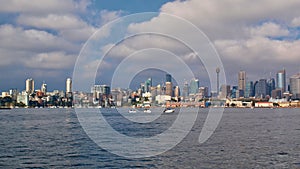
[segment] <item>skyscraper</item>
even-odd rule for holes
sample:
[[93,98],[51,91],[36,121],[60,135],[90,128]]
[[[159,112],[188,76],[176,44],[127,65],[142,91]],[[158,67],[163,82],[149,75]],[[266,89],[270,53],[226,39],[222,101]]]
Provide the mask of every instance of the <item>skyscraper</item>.
[[173,90],[172,89],[172,83],[170,82],[166,82],[166,95],[168,95],[172,97]]
[[238,89],[241,90],[245,91],[246,81],[246,72],[244,71],[240,71],[238,75]]
[[47,85],[44,81],[43,84],[41,86],[41,93],[42,91],[45,95],[47,91]]
[[180,90],[179,86],[175,86],[174,89],[174,97],[179,98],[180,96]]
[[276,75],[276,83],[277,83],[276,87],[277,89],[281,89],[282,93],[286,91],[286,73],[285,69],[278,71]]
[[232,86],[231,94],[231,98],[236,98],[237,93],[238,89],[238,86]]
[[162,89],[160,84],[159,83],[156,87],[157,93],[156,91],[157,95],[161,95],[162,93]]
[[141,83],[140,85],[141,93],[145,93],[145,83]]
[[290,91],[292,94],[292,98],[296,99],[300,99],[300,73],[297,74],[290,77]]
[[195,78],[193,78],[190,83],[190,89],[189,93],[191,94],[195,94],[198,93],[199,87],[199,80]]
[[208,96],[208,87],[199,87],[199,94],[201,98],[207,98]]
[[144,88],[144,92],[150,92],[150,90],[152,86],[152,78],[149,78],[146,80],[144,86],[145,84]]
[[172,97],[173,92],[172,81],[172,76],[170,74],[166,74],[166,78],[165,89],[165,95],[168,95]]
[[172,76],[170,74],[166,74],[166,82],[172,82]]
[[71,78],[67,78],[66,83],[66,93],[68,93],[72,92],[72,82]]
[[32,94],[34,91],[34,81],[31,77],[30,79],[27,79],[26,82],[26,91],[28,94]]
[[270,78],[269,80],[268,78],[267,85],[267,95],[270,95],[271,96],[273,90],[276,88],[275,83],[275,79],[274,78]]
[[261,79],[256,83],[255,88],[255,97],[260,98],[265,98],[265,97],[267,94],[267,80],[265,79]]
[[244,97],[247,98],[255,96],[254,95],[254,86],[252,81],[248,81],[250,82],[246,82],[246,84],[244,93]]
[[230,94],[230,85],[224,85],[226,84],[222,85],[221,84],[221,88],[219,96],[220,99],[226,99]]
[[220,87],[219,84],[219,78],[220,68],[218,67],[216,68],[217,78],[217,97],[219,94]]
[[184,84],[182,95],[184,99],[188,97],[189,95],[189,86],[187,81],[185,81]]

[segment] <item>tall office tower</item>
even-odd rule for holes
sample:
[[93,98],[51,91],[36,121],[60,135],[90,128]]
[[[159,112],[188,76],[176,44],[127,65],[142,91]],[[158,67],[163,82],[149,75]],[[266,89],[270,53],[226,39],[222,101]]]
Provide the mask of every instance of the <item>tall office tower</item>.
[[292,94],[292,98],[295,99],[300,99],[300,73],[297,74],[290,77],[290,91]]
[[144,93],[145,93],[145,83],[141,83],[140,86],[141,92]]
[[267,94],[267,80],[265,79],[261,79],[256,83],[255,88],[255,97],[260,98],[265,98],[265,97]]
[[255,98],[256,89],[258,86],[258,81],[255,81],[253,84],[253,95]]
[[42,91],[45,95],[47,91],[47,85],[44,81],[43,84],[41,86],[41,93]]
[[160,84],[159,83],[156,87],[157,93],[156,91],[157,95],[162,95],[162,89]]
[[244,71],[240,71],[238,75],[238,89],[241,90],[245,91],[246,81],[246,72]]
[[27,79],[26,82],[26,91],[28,94],[32,94],[34,91],[34,81],[31,77],[30,79]]
[[72,82],[71,78],[67,78],[66,83],[66,93],[68,93],[72,92]]
[[144,92],[150,92],[150,90],[152,86],[152,78],[149,78],[145,81]]
[[172,76],[170,74],[166,74],[166,82],[172,82]]
[[231,94],[231,98],[236,98],[237,93],[238,89],[238,86],[232,86]]
[[189,93],[191,94],[195,94],[198,93],[199,87],[199,80],[195,78],[193,78],[190,83],[190,89]]
[[201,98],[208,98],[208,87],[200,87],[199,89],[199,93]]
[[179,98],[180,96],[180,90],[179,86],[175,86],[174,89],[174,97]]
[[152,96],[152,101],[154,101],[156,96],[158,95],[157,92],[157,87],[153,86],[150,88],[151,98]]
[[275,79],[274,78],[270,78],[269,80],[268,78],[267,85],[267,95],[271,96],[273,90],[276,89],[275,83]]
[[189,96],[189,86],[187,81],[185,81],[184,84],[183,89],[182,96],[185,98]]
[[248,81],[250,82],[246,82],[246,84],[244,93],[244,97],[247,98],[255,96],[254,95],[254,86],[252,81]]
[[230,94],[230,85],[224,85],[226,84],[222,85],[221,84],[221,89],[219,94],[219,98],[222,99],[226,99]]
[[101,85],[101,89],[104,95],[108,96],[108,94],[109,96],[111,92],[110,87],[111,86],[105,85]]
[[172,89],[172,83],[170,82],[166,82],[166,90],[165,94],[172,97],[173,90]]
[[281,89],[281,90],[283,94],[286,90],[286,73],[285,69],[278,71],[276,75],[276,80],[277,84],[276,87],[277,89]]
[[220,87],[219,84],[219,78],[220,68],[218,67],[216,68],[217,78],[217,97],[219,94]]

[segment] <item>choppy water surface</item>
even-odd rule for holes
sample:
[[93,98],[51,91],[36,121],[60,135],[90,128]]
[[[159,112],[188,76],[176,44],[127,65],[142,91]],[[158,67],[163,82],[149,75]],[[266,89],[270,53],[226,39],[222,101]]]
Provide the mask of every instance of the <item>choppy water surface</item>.
[[[198,138],[207,114],[207,109],[200,109],[196,123],[186,138],[174,148],[160,155],[152,157],[136,159],[130,159],[118,156],[104,150],[98,146],[89,138],[81,127],[76,115],[73,109],[15,109],[11,110],[0,110],[0,168],[30,168],[34,167],[47,168],[154,168],[300,168],[300,109],[225,109],[222,119],[217,129],[209,140],[202,144],[198,144]],[[112,110],[106,109],[104,115],[113,127],[121,133],[125,134],[132,137],[149,137],[160,133],[167,129],[176,119],[177,113],[164,115],[149,124],[145,123],[132,123],[128,120],[124,120],[120,114],[110,111]],[[188,116],[192,113],[197,113],[195,109],[185,109],[185,115]],[[144,114],[139,112],[129,116],[151,116],[156,114]]]

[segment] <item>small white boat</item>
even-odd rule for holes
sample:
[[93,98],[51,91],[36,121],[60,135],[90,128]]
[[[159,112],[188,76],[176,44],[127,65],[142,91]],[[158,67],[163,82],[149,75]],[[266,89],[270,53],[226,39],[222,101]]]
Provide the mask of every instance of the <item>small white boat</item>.
[[150,109],[146,109],[145,108],[144,113],[151,113],[151,110]]
[[138,112],[134,109],[131,109],[127,112],[131,113],[135,113]]
[[171,113],[175,112],[175,110],[170,108],[166,109],[162,112],[167,113]]

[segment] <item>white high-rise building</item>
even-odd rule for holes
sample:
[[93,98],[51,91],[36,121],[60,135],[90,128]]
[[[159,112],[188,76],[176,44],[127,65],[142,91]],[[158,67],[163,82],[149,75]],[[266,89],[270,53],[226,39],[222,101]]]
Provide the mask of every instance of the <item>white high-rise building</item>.
[[245,91],[246,81],[246,72],[244,71],[240,71],[238,75],[238,89],[241,90]]
[[34,92],[34,81],[31,77],[30,79],[27,79],[26,82],[26,91],[29,95],[30,94]]
[[293,95],[293,98],[296,99],[300,99],[300,73],[297,74],[290,77],[290,91]]
[[66,93],[68,93],[72,92],[72,82],[71,78],[67,78],[66,83]]
[[44,81],[43,84],[41,86],[41,93],[42,91],[45,95],[47,92],[47,85]]

